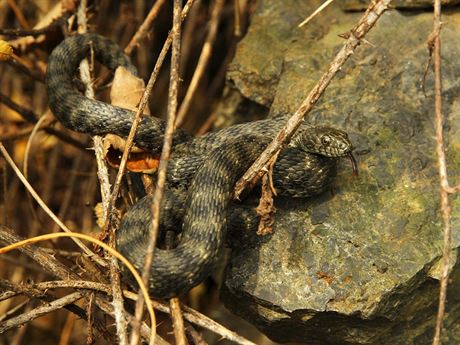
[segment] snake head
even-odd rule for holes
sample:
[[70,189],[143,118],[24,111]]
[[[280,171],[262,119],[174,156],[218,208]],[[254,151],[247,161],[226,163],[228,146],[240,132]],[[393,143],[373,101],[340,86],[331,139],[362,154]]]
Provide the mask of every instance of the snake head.
[[306,152],[318,154],[329,157],[339,157],[347,155],[352,151],[353,147],[347,135],[344,131],[329,127],[309,127],[311,128],[302,129],[296,136],[293,141],[294,146],[306,151]]
[[347,156],[350,160],[352,164],[353,172],[354,177],[358,175],[358,169],[357,162],[352,153],[353,146],[347,135],[344,131],[329,127],[308,127],[301,130],[294,138],[291,145],[307,152],[322,155],[328,157],[338,157]]

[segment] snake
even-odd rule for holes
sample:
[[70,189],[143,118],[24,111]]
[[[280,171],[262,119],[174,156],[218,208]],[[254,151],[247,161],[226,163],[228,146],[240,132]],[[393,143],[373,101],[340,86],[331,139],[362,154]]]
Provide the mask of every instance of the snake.
[[[227,235],[227,211],[232,203],[232,190],[236,182],[284,126],[287,117],[279,117],[235,125],[197,137],[177,128],[173,137],[173,153],[169,162],[165,201],[172,200],[166,196],[180,191],[181,205],[170,204],[169,211],[176,208],[183,210],[174,222],[181,230],[179,243],[172,249],[155,249],[148,285],[150,293],[155,298],[168,298],[182,295],[201,282],[213,271]],[[137,76],[137,70],[117,44],[109,39],[94,33],[72,35],[57,45],[49,56],[46,77],[46,83],[49,106],[55,117],[66,127],[74,131],[95,135],[115,134],[126,139],[135,117],[135,112],[100,101],[85,97],[76,86],[75,77],[81,61],[91,53],[95,59],[112,71],[121,65]],[[338,161],[342,157],[347,156],[351,159],[354,172],[357,164],[352,154],[353,146],[345,131],[327,126],[319,126],[303,123],[286,149],[282,150],[273,169],[273,183],[279,194],[295,197],[310,197],[324,192],[331,184],[336,174]],[[116,233],[116,248],[141,272],[146,253],[151,219],[151,197],[147,196],[136,203],[126,212]],[[160,154],[164,139],[166,126],[165,121],[153,116],[142,116],[134,141],[137,146],[149,152]],[[130,274],[123,271],[128,280],[132,282]]]

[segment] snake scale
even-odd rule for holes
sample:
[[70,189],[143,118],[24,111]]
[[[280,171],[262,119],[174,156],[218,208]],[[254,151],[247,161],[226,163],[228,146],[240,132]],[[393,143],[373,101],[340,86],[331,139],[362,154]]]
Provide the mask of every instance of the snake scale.
[[[185,201],[183,222],[177,226],[182,228],[181,238],[177,246],[170,250],[156,249],[151,270],[149,285],[150,292],[154,297],[165,298],[183,294],[210,274],[215,264],[226,235],[226,212],[231,202],[232,189],[236,181],[253,162],[284,124],[287,118],[275,118],[237,125],[199,137],[194,137],[179,128],[176,132],[173,141],[173,153],[168,170],[168,186],[171,191],[181,188]],[[50,108],[58,120],[65,126],[75,131],[96,135],[111,133],[124,137],[128,135],[135,113],[100,101],[88,99],[78,91],[73,81],[82,59],[89,55],[91,48],[96,59],[111,70],[122,65],[136,75],[136,69],[115,43],[97,34],[85,34],[68,37],[54,49],[49,58],[46,81]],[[320,193],[327,189],[335,175],[338,158],[346,155],[352,158],[352,146],[345,132],[328,127],[315,127],[304,123],[287,149],[282,151],[274,168],[274,182],[279,194],[304,197]],[[130,260],[138,270],[142,268],[146,250],[150,217],[150,198],[146,197],[133,206],[125,215],[116,236],[118,250]],[[144,116],[139,126],[135,139],[136,145],[146,150],[159,154],[163,143],[165,122],[157,118]]]

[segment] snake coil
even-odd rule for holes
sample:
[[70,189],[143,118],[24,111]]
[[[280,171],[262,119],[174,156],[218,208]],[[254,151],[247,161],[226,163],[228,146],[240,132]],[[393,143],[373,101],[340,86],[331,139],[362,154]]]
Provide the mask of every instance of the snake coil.
[[[285,122],[285,118],[276,118],[237,125],[196,138],[181,130],[176,131],[173,141],[174,153],[169,165],[168,182],[170,186],[188,186],[181,192],[186,194],[181,240],[176,248],[169,250],[155,249],[149,284],[151,294],[159,299],[180,295],[199,283],[210,274],[215,264],[226,235],[226,211],[230,203],[232,189],[236,181],[259,155]],[[135,113],[100,101],[88,99],[79,92],[72,82],[81,61],[92,50],[97,60],[110,69],[122,66],[137,74],[136,69],[115,43],[97,34],[86,34],[69,37],[55,48],[49,58],[46,82],[50,109],[62,124],[75,131],[96,135],[111,133],[124,137],[128,135]],[[351,157],[352,146],[345,132],[328,127],[316,127],[304,124],[290,146],[282,152],[274,168],[274,183],[280,194],[304,197],[319,194],[329,186],[336,172],[337,158],[347,155]],[[130,260],[138,270],[142,269],[147,243],[150,220],[149,198],[145,198],[133,206],[123,218],[120,228],[117,232],[117,249]],[[166,123],[158,118],[144,116],[140,124],[135,139],[136,145],[157,154],[161,152]]]

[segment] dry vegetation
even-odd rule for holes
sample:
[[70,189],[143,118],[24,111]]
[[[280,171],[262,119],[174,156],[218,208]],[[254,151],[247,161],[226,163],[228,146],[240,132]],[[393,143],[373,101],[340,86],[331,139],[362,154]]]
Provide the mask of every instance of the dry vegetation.
[[[97,32],[114,40],[129,54],[144,80],[148,80],[172,25],[173,1],[113,1],[109,0],[87,1],[67,0],[0,0],[0,36],[14,48],[12,53],[0,40],[0,82],[0,138],[3,157],[11,155],[12,161],[0,160],[0,236],[3,242],[16,242],[22,238],[59,232],[62,227],[100,239],[101,227],[96,223],[95,206],[102,200],[92,139],[87,136],[68,131],[54,120],[48,109],[44,81],[47,58],[50,52],[65,36],[77,31]],[[123,320],[132,321],[136,295],[125,292],[126,302],[113,305],[111,296],[117,294],[107,262],[103,259],[90,260],[77,245],[68,239],[54,239],[4,254],[0,258],[0,344],[83,344],[125,343],[132,328],[124,326]],[[182,27],[178,96],[179,104],[178,117],[183,127],[194,133],[203,133],[211,127],[224,83],[226,66],[233,56],[236,43],[245,30],[254,5],[253,1],[222,1],[222,8],[217,8],[218,1],[195,1]],[[181,343],[185,341],[195,344],[216,343],[226,338],[245,345],[251,342],[212,321],[196,310],[218,318],[240,333],[249,334],[255,343],[269,343],[266,339],[243,326],[225,312],[218,301],[218,291],[210,278],[181,300],[182,307],[173,320],[179,326],[182,313],[185,320],[186,341],[177,333],[173,337],[168,303],[151,302],[156,309],[157,343]],[[167,113],[171,58],[169,52],[148,100],[153,114],[164,118]],[[116,207],[122,211],[135,200],[129,182],[124,177]],[[96,67],[96,96],[108,102],[107,72]],[[147,313],[140,328],[141,337],[148,340],[150,319]],[[200,58],[204,46],[213,48],[208,60]],[[452,188],[442,184],[445,199],[459,188]],[[44,204],[39,204],[31,195],[31,189],[36,191]],[[52,211],[63,222],[60,226],[50,216]],[[209,34],[214,24],[216,29],[216,38]],[[111,170],[110,179],[114,182],[116,172]],[[30,185],[27,192],[24,184],[27,180]],[[173,309],[178,306],[177,302],[170,302]],[[4,28],[21,28],[9,32]],[[299,109],[299,115],[304,116],[305,110]],[[86,242],[87,250],[95,249]],[[13,161],[20,168],[13,170]],[[443,312],[442,304],[439,317],[441,321]],[[195,93],[186,93],[196,87]]]
[[[85,2],[45,0],[35,1],[0,1],[0,27],[6,35],[0,36],[13,47],[13,55],[8,59],[9,50],[1,49],[7,60],[0,64],[0,140],[26,179],[51,211],[71,230],[99,238],[101,230],[96,221],[95,207],[101,200],[100,189],[92,140],[86,135],[70,132],[54,120],[48,109],[44,80],[47,58],[50,52],[65,36],[85,28],[76,14]],[[46,344],[117,343],[120,339],[114,324],[109,269],[99,267],[82,255],[82,250],[69,239],[56,239],[36,244],[43,249],[27,247],[0,256],[0,318],[1,326],[0,344]],[[244,31],[253,4],[241,0],[237,19],[233,1],[225,1],[219,10],[214,2],[196,1],[182,26],[180,66],[179,105],[185,99],[189,105],[178,108],[182,126],[192,132],[205,132],[212,124],[216,106],[223,88],[226,67],[233,55],[238,36]],[[173,11],[171,1],[102,1],[89,1],[83,15],[88,30],[111,38],[130,54],[143,79],[147,81],[171,28]],[[0,159],[0,222],[4,240],[10,234],[24,238],[61,231],[59,227],[32,197],[7,161]],[[215,330],[204,335],[211,343],[223,337],[238,337],[185,306],[183,310],[186,334],[191,343],[200,343],[205,328]],[[209,314],[222,313],[214,283],[209,280],[191,292],[181,302]],[[167,115],[170,56],[169,52],[148,100],[152,114],[162,117]],[[96,65],[96,96],[108,102],[107,72]],[[168,314],[157,313],[158,334],[169,342],[174,342]],[[117,207],[132,204],[132,198],[124,179]],[[200,58],[205,41],[212,49],[208,60]],[[147,337],[149,320],[147,312],[141,334]],[[134,303],[127,301],[125,313],[134,315]],[[196,90],[193,94],[185,96],[193,78]],[[213,25],[216,29],[216,38],[208,37]],[[155,301],[154,306],[165,312],[167,304],[159,305]],[[15,32],[8,32],[7,28],[21,28]],[[35,36],[23,36],[30,30]],[[116,172],[110,171],[112,182]],[[86,246],[93,251],[92,245],[86,242]]]

